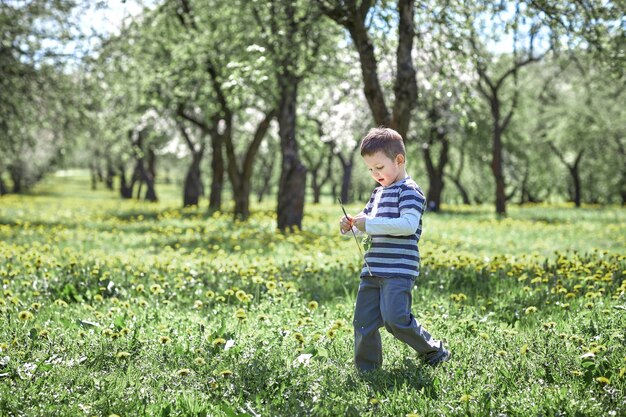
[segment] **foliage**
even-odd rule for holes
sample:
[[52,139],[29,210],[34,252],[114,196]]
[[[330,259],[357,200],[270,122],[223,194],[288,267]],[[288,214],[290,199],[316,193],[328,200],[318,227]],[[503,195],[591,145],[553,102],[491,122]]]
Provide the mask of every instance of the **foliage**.
[[509,219],[497,220],[488,208],[455,209],[438,216],[426,215],[422,244],[423,268],[414,292],[414,314],[432,333],[446,340],[454,353],[453,360],[433,370],[422,363],[411,350],[384,333],[385,365],[382,370],[360,376],[353,368],[351,318],[360,261],[353,241],[338,236],[336,219],[340,216],[338,206],[318,206],[308,210],[304,222],[307,232],[277,234],[271,207],[256,206],[247,224],[218,213],[210,216],[196,208],[180,209],[175,187],[163,190],[161,202],[149,206],[117,199],[105,190],[76,198],[87,186],[87,178],[68,173],[41,183],[43,193],[6,197],[0,210],[0,395],[0,415],[92,414],[193,416],[274,415],[520,415],[617,415],[624,407],[626,360],[625,338],[626,278],[624,211],[614,208],[573,210],[572,206],[511,208]]

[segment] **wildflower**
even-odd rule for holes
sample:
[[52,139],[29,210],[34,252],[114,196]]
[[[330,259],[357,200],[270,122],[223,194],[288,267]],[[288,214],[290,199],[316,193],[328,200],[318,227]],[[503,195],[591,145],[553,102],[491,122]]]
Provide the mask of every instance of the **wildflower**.
[[103,300],[103,299],[102,295],[98,294],[96,294],[96,296],[95,294],[93,298],[94,300],[94,301],[98,302],[102,302]]
[[543,325],[544,329],[551,329],[555,327],[556,327],[557,323],[555,322],[544,322]]
[[42,329],[38,334],[39,338],[43,339],[47,339],[49,336],[49,331],[46,329]]
[[489,335],[486,333],[480,333],[480,337],[485,340],[488,340],[489,339]]
[[21,311],[18,315],[19,320],[24,321],[29,321],[33,319],[34,317],[34,316],[31,312],[27,311]]
[[226,340],[222,338],[216,338],[212,343],[213,347],[217,347],[225,344],[226,342]]
[[259,314],[257,317],[258,320],[260,321],[264,321],[268,319],[269,317],[265,314]]
[[596,381],[602,384],[609,384],[610,380],[607,378],[603,376],[602,376],[595,378]]
[[171,338],[167,336],[160,336],[159,339],[159,343],[163,345],[167,345],[167,344],[171,343]]
[[152,286],[151,284],[150,290],[153,295],[156,295],[164,293],[164,291],[162,287],[158,284],[153,284]]
[[370,402],[371,405],[378,405],[380,402],[377,398],[373,397],[375,398],[371,398],[369,402]]
[[310,310],[316,310],[319,306],[318,302],[316,301],[310,301],[307,305]]
[[206,291],[205,296],[205,297],[209,299],[213,299],[215,297],[215,293],[213,291],[210,290]]
[[406,417],[419,417],[419,415],[417,413],[413,412],[414,413],[409,413],[404,416]]
[[246,302],[248,301],[248,297],[245,291],[241,290],[238,290],[235,294],[236,298],[241,302]]
[[185,368],[178,370],[176,373],[177,376],[182,377],[186,376],[192,373],[191,369],[187,368]]
[[196,300],[194,303],[194,309],[198,309],[196,310],[202,309],[203,305],[203,302],[199,300]]
[[333,339],[336,335],[336,329],[332,328],[326,332],[326,334],[329,339]]
[[241,309],[239,309],[235,312],[234,317],[240,319],[238,320],[242,320],[246,319],[247,316],[245,310]]
[[294,337],[298,342],[303,343],[304,343],[305,340],[303,334],[298,332],[296,333],[294,333]]
[[225,378],[229,377],[233,375],[233,372],[229,370],[224,370],[219,373],[219,375],[224,378]]
[[506,356],[508,354],[507,351],[503,350],[499,350],[495,353],[499,356]]
[[205,365],[206,363],[205,359],[201,357],[197,357],[194,359],[194,363],[199,366]]
[[140,284],[136,286],[135,290],[139,293],[143,293],[145,290],[145,288],[143,284]]
[[266,288],[271,291],[272,290],[276,289],[277,286],[276,282],[272,281],[268,281],[264,284],[266,284]]
[[225,302],[226,300],[227,299],[223,296],[218,296],[215,298],[216,302]]
[[131,356],[129,352],[123,351],[121,351],[116,354],[116,358],[122,360],[128,359]]
[[586,302],[588,303],[585,303],[584,307],[588,309],[593,309],[594,307],[594,303],[590,302]]
[[[35,311],[40,309],[42,305],[40,303],[36,302],[35,302],[31,304],[31,309],[35,310]],[[1,306],[1,302],[0,304]]]
[[469,402],[472,398],[469,394],[465,394],[461,396],[460,399],[461,402],[465,402],[465,403]]
[[224,295],[229,297],[233,295],[234,295],[234,291],[230,289],[228,289],[224,291]]
[[573,370],[572,372],[571,370],[571,374],[575,376],[582,376],[583,374],[582,372],[577,370]]
[[68,304],[63,300],[62,299],[58,299],[54,301],[54,303],[55,305],[61,307],[67,307]]
[[528,315],[536,312],[537,310],[537,308],[533,306],[532,306],[525,308],[525,314]]

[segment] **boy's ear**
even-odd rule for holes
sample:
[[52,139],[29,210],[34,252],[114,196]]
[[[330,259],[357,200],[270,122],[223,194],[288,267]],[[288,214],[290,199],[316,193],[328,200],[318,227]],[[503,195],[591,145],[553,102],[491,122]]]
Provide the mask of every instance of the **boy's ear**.
[[405,156],[401,154],[398,154],[396,157],[396,162],[399,166],[400,165],[405,163]]

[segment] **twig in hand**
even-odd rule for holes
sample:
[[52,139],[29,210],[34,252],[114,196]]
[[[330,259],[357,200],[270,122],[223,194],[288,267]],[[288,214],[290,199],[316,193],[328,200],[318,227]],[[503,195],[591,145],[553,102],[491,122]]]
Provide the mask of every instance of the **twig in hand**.
[[[366,259],[365,258],[363,251],[356,235],[353,228],[351,228],[351,232],[352,232],[354,238],[360,253],[364,261],[370,276],[373,276],[372,272]],[[342,200],[338,197],[338,201],[340,205],[346,219],[350,219],[343,205]]]

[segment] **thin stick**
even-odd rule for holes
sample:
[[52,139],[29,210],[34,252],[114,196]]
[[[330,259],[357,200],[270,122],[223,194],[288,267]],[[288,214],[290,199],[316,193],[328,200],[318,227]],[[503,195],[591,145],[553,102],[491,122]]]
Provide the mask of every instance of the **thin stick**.
[[[351,231],[354,237],[356,243],[359,250],[360,254],[364,261],[370,276],[373,276],[372,272],[366,259],[365,258],[363,251],[359,242],[357,238],[353,228],[351,228]],[[346,219],[350,219],[343,205],[342,200],[338,197],[338,201],[340,205]]]

